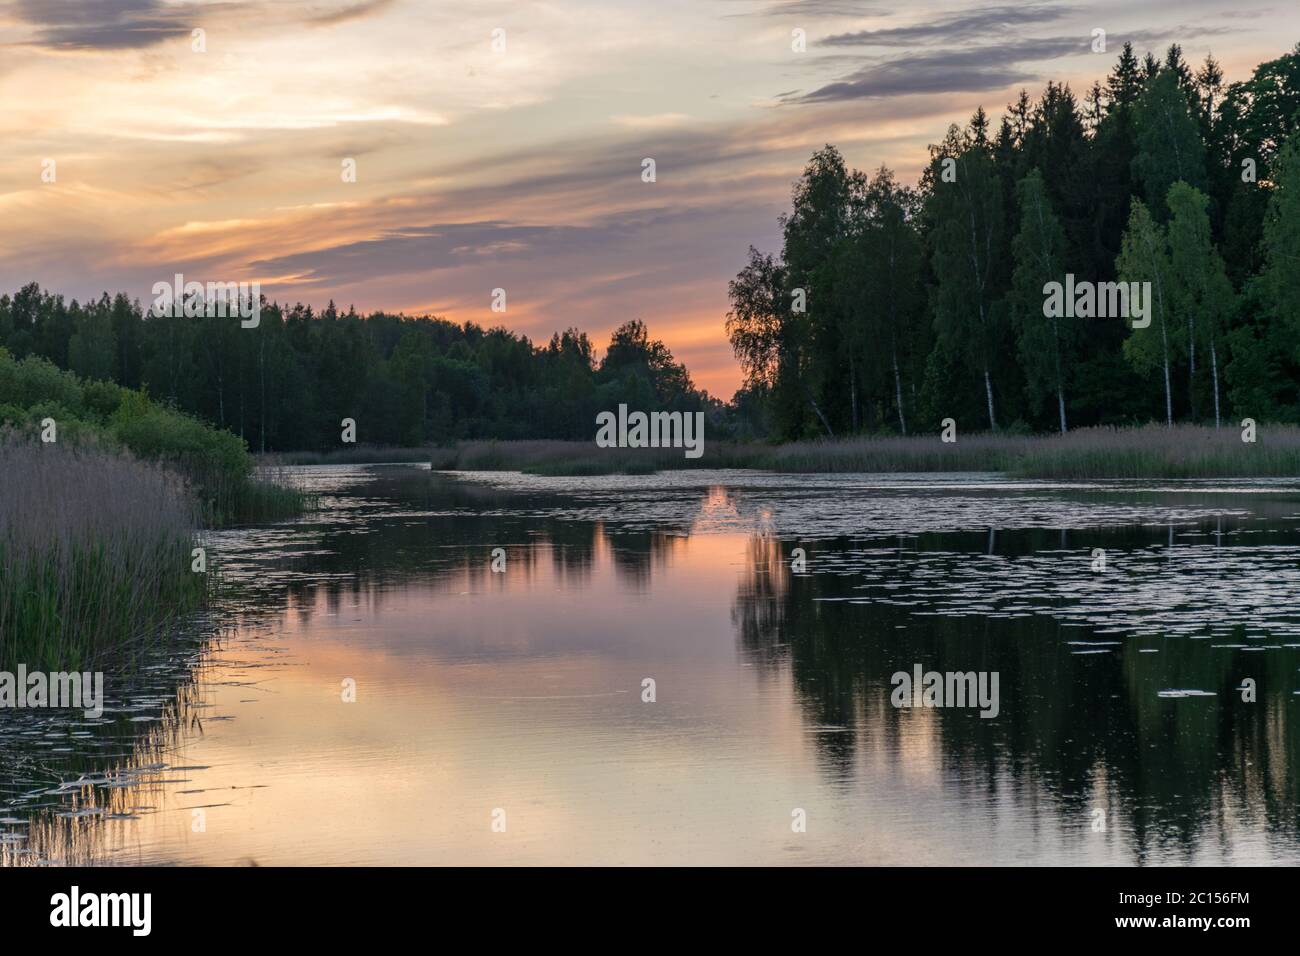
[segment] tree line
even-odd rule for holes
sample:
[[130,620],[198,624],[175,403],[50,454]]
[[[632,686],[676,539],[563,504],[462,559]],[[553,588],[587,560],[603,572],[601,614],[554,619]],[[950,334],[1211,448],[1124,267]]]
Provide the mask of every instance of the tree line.
[[[1193,70],[1175,43],[1161,60],[1125,45],[1112,71],[1079,101],[1069,86],[1050,82],[1036,102],[1023,90],[995,127],[982,107],[964,127],[950,126],[915,188],[901,185],[889,169],[856,172],[830,144],[814,154],[793,190],[779,256],[755,250],[729,287],[728,336],[746,378],[735,402],[778,439],[937,428],[949,416],[966,429],[1052,431],[1087,425],[1187,421],[1221,424],[1229,415],[1290,422],[1300,421],[1300,141],[1300,49],[1257,67],[1249,79],[1227,85],[1213,56]],[[1143,321],[1045,308],[1049,283],[1135,283],[1151,292]]]
[[[1049,83],[1036,102],[1023,90],[995,128],[983,108],[937,143],[917,187],[905,186],[884,166],[869,175],[851,169],[832,145],[815,153],[794,188],[779,255],[751,251],[729,289],[728,336],[745,376],[744,385],[727,405],[694,386],[687,370],[639,319],[618,327],[601,359],[586,333],[570,328],[540,345],[507,330],[428,317],[263,302],[255,329],[221,316],[154,315],[122,293],[79,304],[30,284],[0,299],[0,346],[17,359],[39,356],[90,381],[108,380],[235,432],[257,451],[336,448],[343,418],[354,418],[362,443],[414,445],[469,439],[592,439],[596,414],[623,404],[644,411],[706,411],[710,438],[798,438],[933,430],[947,417],[966,430],[1058,431],[1086,425],[1228,419],[1300,422],[1300,139],[1300,46],[1230,85],[1212,56],[1192,70],[1175,44],[1161,60],[1125,45],[1112,71],[1080,100],[1067,85]],[[1044,288],[1066,282],[1150,284],[1149,321],[1143,328],[1113,316],[1045,314]]]
[[379,312],[362,317],[353,309],[340,313],[332,301],[322,312],[300,304],[289,307],[263,301],[258,325],[244,329],[236,316],[155,314],[121,293],[80,304],[31,284],[0,298],[0,347],[15,359],[42,358],[89,381],[110,381],[236,433],[255,451],[328,450],[339,446],[343,418],[354,419],[360,443],[415,446],[467,439],[553,438],[592,441],[597,413],[624,404],[646,411],[704,411],[709,416],[711,437],[731,433],[732,422],[725,405],[694,386],[687,371],[638,319],[616,328],[600,360],[587,334],[571,328],[540,346],[505,329]]

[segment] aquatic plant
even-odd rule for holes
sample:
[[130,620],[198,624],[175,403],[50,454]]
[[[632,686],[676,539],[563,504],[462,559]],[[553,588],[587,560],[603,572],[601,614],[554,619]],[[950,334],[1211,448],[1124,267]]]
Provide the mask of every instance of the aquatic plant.
[[514,470],[547,475],[597,475],[688,468],[747,468],[795,473],[1003,472],[1019,477],[1090,480],[1109,478],[1166,478],[1300,477],[1300,428],[1288,425],[1259,425],[1255,442],[1242,441],[1242,429],[1186,425],[1173,426],[1152,425],[1129,428],[1098,427],[1073,430],[1063,435],[1039,436],[992,434],[958,435],[956,441],[945,443],[936,435],[902,437],[890,436],[796,442],[778,445],[706,442],[700,459],[685,459],[679,449],[599,449],[593,443],[553,441],[469,442],[430,452],[431,467],[446,470]]
[[0,669],[12,670],[15,663],[56,670],[83,669],[115,655],[129,654],[133,645],[154,635],[162,624],[205,600],[211,578],[191,570],[194,535],[199,519],[196,504],[180,479],[160,466],[89,444],[40,443],[11,433],[0,437]]

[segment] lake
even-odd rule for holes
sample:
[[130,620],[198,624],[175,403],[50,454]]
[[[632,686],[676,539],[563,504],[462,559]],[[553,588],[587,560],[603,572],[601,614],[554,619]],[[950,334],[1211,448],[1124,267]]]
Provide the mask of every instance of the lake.
[[[1300,864],[1300,735],[1300,482],[1265,481],[1044,483],[980,475],[793,475],[716,471],[552,479],[507,473],[441,473],[400,465],[295,467],[290,473],[320,496],[321,509],[293,522],[208,533],[209,561],[228,581],[227,598],[111,684],[110,706],[98,720],[64,712],[0,712],[0,863],[29,864]],[[920,672],[997,675],[996,716],[972,706],[896,706],[895,676]]]

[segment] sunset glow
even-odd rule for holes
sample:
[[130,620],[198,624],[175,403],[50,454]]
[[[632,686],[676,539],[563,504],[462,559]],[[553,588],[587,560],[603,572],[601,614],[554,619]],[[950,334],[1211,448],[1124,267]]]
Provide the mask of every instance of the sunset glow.
[[[1032,3],[1005,7],[932,2],[895,8],[837,0],[665,2],[653,7],[587,0],[542,3],[331,0],[218,2],[15,0],[0,3],[0,290],[33,281],[73,299],[120,291],[145,300],[153,283],[180,271],[200,279],[258,280],[269,299],[418,313],[508,327],[540,341],[569,326],[583,328],[600,344],[625,319],[641,317],[710,392],[728,399],[741,377],[723,331],[729,280],[744,263],[748,245],[775,251],[791,183],[811,152],[830,141],[859,169],[889,165],[913,182],[927,159],[926,146],[982,103],[995,118],[1023,86],[1036,96],[1048,77],[1069,79],[1079,94],[1109,70],[1122,43],[1131,39],[1140,53],[1178,41],[1193,64],[1212,51],[1231,82],[1288,49],[1300,26],[1297,7],[1266,2]],[[508,289],[508,313],[490,311],[491,289]],[[1108,32],[1108,53],[1091,52],[1093,28]],[[655,158],[656,182],[642,182],[641,163]],[[806,30],[806,52],[791,50],[795,29]],[[356,160],[356,182],[343,182],[341,165]],[[43,161],[55,160],[56,181],[42,182]],[[504,29],[505,50],[492,49],[495,29]]]

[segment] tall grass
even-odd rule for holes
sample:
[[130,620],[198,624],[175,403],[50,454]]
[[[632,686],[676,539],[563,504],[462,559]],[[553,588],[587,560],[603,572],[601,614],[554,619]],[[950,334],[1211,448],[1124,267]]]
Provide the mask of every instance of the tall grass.
[[204,522],[215,525],[276,519],[301,513],[309,505],[309,497],[290,485],[276,486],[274,481],[254,474],[254,462],[243,439],[229,431],[214,427],[149,398],[145,392],[129,390],[109,382],[84,380],[36,356],[18,360],[0,347],[0,423],[33,436],[39,432],[42,419],[49,417],[57,421],[59,444],[93,441],[101,447],[126,449],[135,457],[161,463],[184,478],[200,501]]
[[256,469],[232,471],[217,467],[205,467],[201,464],[170,461],[167,466],[175,473],[183,477],[198,499],[202,523],[211,527],[267,522],[298,516],[314,504],[315,498],[295,485],[283,467],[270,465]]
[[1129,428],[1087,428],[1074,430],[1063,436],[959,435],[957,441],[944,444],[937,435],[808,441],[776,445],[706,442],[701,459],[685,459],[682,449],[600,449],[594,443],[553,441],[470,442],[430,452],[431,467],[448,470],[512,470],[551,475],[590,475],[698,468],[746,468],[799,473],[1003,472],[1020,477],[1063,479],[1300,477],[1300,426],[1260,425],[1255,443],[1242,442],[1240,427],[1174,426],[1149,425]]
[[1137,428],[1087,428],[1040,440],[1031,445],[1010,470],[1024,477],[1064,479],[1113,478],[1157,478],[1180,479],[1249,477],[1300,477],[1300,427],[1289,425],[1258,425],[1255,443],[1242,442],[1242,429],[1235,424],[1221,428],[1191,425],[1149,425]]
[[865,472],[998,471],[1009,466],[1033,438],[972,436],[955,443],[944,443],[936,436],[924,438],[860,438],[832,441],[797,442],[781,445],[745,444],[706,441],[702,457],[688,460],[682,449],[620,448],[597,448],[594,443],[551,441],[467,442],[452,448],[434,450],[430,457],[431,467],[443,470],[513,470],[546,475],[645,474],[659,470],[745,468],[789,472]]
[[44,444],[10,434],[0,437],[0,669],[12,671],[19,662],[34,670],[86,669],[125,654],[176,613],[199,605],[206,596],[209,577],[191,571],[191,547],[200,515],[180,479],[157,466],[89,445]]
[[240,483],[234,495],[229,498],[230,519],[226,523],[258,523],[295,517],[318,504],[318,496],[302,489],[286,466],[273,458],[266,457],[250,476]]
[[274,459],[286,465],[370,464],[377,463],[411,463],[428,461],[430,457],[437,449],[430,447],[411,447],[360,444],[350,445],[324,452],[318,451],[275,452]]

